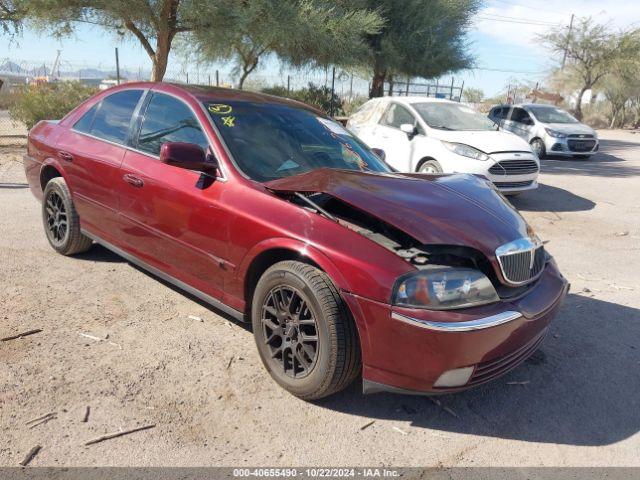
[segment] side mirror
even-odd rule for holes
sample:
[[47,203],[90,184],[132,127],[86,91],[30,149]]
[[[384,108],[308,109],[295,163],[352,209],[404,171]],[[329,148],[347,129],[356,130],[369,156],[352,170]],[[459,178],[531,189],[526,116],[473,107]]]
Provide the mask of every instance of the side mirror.
[[400,126],[400,130],[405,133],[406,133],[410,140],[417,134],[417,130],[415,126],[411,124],[401,124]]
[[210,155],[207,159],[207,155],[201,147],[195,144],[180,142],[168,142],[161,145],[160,154],[160,161],[166,164],[185,169],[198,171],[215,175],[218,168],[217,162]]
[[386,159],[386,155],[384,151],[384,150],[377,148],[372,148],[371,151],[378,157],[383,161],[387,160]]

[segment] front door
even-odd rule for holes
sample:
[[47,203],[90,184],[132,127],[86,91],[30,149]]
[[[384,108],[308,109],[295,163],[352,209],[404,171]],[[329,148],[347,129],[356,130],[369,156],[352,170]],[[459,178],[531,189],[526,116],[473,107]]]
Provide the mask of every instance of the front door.
[[407,124],[416,125],[416,121],[413,115],[404,107],[395,103],[391,103],[385,112],[376,128],[376,135],[381,148],[385,153],[385,159],[388,164],[400,172],[411,172],[411,158],[413,150],[412,140],[407,133],[399,129],[402,124]]
[[153,92],[142,116],[139,133],[134,141],[135,150],[127,151],[121,169],[120,190],[121,236],[134,255],[171,276],[215,298],[221,298],[224,278],[227,268],[226,264],[228,219],[220,205],[226,182],[208,177],[201,173],[165,164],[159,161],[160,146],[166,142],[183,142],[196,144],[208,151],[209,143],[193,111],[182,101],[169,95]]

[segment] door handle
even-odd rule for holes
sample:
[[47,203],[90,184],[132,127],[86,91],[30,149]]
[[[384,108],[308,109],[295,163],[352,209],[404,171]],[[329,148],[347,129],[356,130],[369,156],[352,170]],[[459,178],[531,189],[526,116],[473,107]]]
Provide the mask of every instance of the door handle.
[[63,160],[70,162],[73,161],[73,156],[69,153],[65,151],[59,151],[58,153],[58,157]]
[[136,176],[137,175],[130,174],[126,174],[124,175],[123,176],[123,180],[137,188],[143,187],[144,183],[144,182],[141,178]]

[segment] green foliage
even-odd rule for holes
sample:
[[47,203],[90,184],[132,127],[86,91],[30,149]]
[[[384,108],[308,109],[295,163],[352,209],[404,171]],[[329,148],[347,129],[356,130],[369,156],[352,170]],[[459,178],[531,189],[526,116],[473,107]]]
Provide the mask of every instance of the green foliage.
[[463,98],[466,102],[473,103],[481,103],[484,99],[485,95],[483,90],[479,88],[467,87],[463,92]]
[[76,82],[63,82],[59,83],[25,86],[19,91],[17,100],[10,107],[9,112],[10,118],[14,121],[24,123],[30,130],[39,120],[60,119],[79,104],[96,92],[95,88],[86,86]]
[[295,66],[317,66],[349,64],[357,63],[366,52],[365,35],[379,32],[383,21],[377,13],[364,9],[353,9],[345,2],[330,0],[253,0],[247,3],[234,0],[195,0],[195,11],[206,12],[210,22],[209,28],[194,32],[193,36],[201,58],[205,61],[229,60],[235,63],[235,72],[239,77],[239,87],[243,88],[244,82],[248,75],[255,70],[263,57],[273,53],[285,62]]
[[24,14],[19,1],[9,0],[0,0],[0,33],[11,34],[15,33],[19,31]]
[[385,20],[385,24],[379,33],[367,37],[368,51],[367,64],[373,75],[371,96],[381,96],[385,79],[389,76],[434,78],[451,71],[469,68],[473,65],[473,59],[469,52],[466,36],[474,14],[478,11],[481,5],[481,0],[354,0],[351,4],[377,10]]
[[556,28],[541,37],[542,42],[553,52],[560,56],[566,54],[566,76],[579,80],[579,90],[574,114],[579,120],[582,116],[582,107],[581,103],[583,92],[597,87],[602,83],[603,79],[613,71],[616,64],[627,59],[637,59],[640,54],[640,29],[630,29],[623,31],[616,31],[608,24],[596,24],[591,17],[584,17],[577,20],[574,27],[571,31],[565,28]]
[[[262,89],[262,92],[269,94],[299,101],[315,107],[329,115],[331,111],[332,95],[331,88],[324,86],[318,86],[310,82],[307,87],[289,92],[288,93],[286,87],[275,86]],[[344,115],[343,103],[339,96],[333,93],[333,104],[334,116],[339,116]]]

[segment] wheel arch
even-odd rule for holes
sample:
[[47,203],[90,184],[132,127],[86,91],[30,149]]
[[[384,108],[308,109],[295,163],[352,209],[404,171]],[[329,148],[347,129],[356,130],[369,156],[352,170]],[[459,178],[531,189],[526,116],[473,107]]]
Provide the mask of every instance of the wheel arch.
[[423,156],[416,164],[414,170],[416,172],[418,172],[421,167],[425,162],[430,161],[435,161],[439,163],[438,160],[431,156]]
[[273,238],[256,245],[245,257],[239,268],[239,274],[242,279],[242,294],[245,301],[245,313],[249,315],[253,293],[258,281],[264,272],[272,265],[278,262],[288,260],[295,260],[312,265],[326,273],[338,290],[350,290],[349,285],[344,277],[330,259],[316,248],[298,240]]
[[63,170],[59,164],[52,159],[48,159],[44,161],[40,170],[39,179],[42,192],[50,180],[57,177],[63,177],[66,182],[66,177]]

